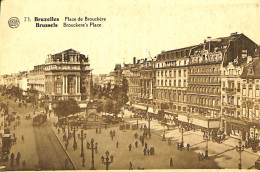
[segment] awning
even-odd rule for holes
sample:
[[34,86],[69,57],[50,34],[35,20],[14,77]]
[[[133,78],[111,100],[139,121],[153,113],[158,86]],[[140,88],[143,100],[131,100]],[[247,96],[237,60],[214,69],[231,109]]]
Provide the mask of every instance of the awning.
[[158,114],[158,109],[155,109],[151,107],[148,107],[148,113]]
[[147,110],[147,107],[135,104],[131,105],[135,108],[143,110]]
[[220,120],[216,119],[199,119],[195,117],[197,116],[193,116],[187,117],[186,115],[182,115],[178,114],[178,119],[179,121],[188,123],[199,126],[205,128],[213,129],[215,128],[219,128],[220,126]]
[[78,107],[82,108],[86,108],[87,107],[87,103],[82,103],[78,105],[80,106]]

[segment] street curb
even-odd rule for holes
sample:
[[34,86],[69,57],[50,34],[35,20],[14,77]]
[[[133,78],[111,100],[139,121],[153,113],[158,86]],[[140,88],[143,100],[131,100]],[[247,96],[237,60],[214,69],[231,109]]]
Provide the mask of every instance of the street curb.
[[52,125],[51,127],[52,131],[58,140],[60,144],[69,158],[69,159],[71,162],[75,170],[77,170],[76,166],[75,165],[72,160],[72,159],[68,153],[67,152],[60,140],[54,131]]

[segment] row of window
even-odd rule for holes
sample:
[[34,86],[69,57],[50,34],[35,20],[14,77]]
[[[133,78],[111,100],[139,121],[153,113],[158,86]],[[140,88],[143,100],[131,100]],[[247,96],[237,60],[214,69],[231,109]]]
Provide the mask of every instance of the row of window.
[[201,74],[199,73],[203,74],[210,73],[210,74],[214,73],[219,74],[220,71],[218,67],[207,67],[203,68],[197,68],[191,69],[189,70],[190,74]]
[[202,93],[208,94],[209,93],[216,94],[220,93],[220,88],[212,86],[203,87],[195,86],[189,86],[189,92],[193,92]]
[[206,98],[194,96],[190,96],[189,99],[190,102],[196,104],[211,106],[219,106],[220,104],[220,100],[217,98],[212,98],[206,97]]
[[158,91],[157,94],[157,99],[166,99],[171,101],[186,102],[186,99],[187,95],[185,94],[179,93],[163,92]]
[[168,87],[166,86],[171,87],[171,86],[178,87],[186,87],[187,85],[187,81],[185,80],[183,80],[183,84],[181,79],[179,79],[177,84],[177,80],[166,80],[168,79],[164,80],[163,79],[161,80],[157,80],[157,86],[164,86]]
[[189,79],[190,83],[220,83],[220,78],[218,77],[211,77],[197,76],[191,76]]
[[[176,70],[178,71],[175,70],[171,71],[173,70],[167,70],[163,71],[158,71],[157,74],[158,78],[160,75],[161,77],[165,76],[168,77],[166,76],[173,77],[171,76],[176,77],[177,76],[176,73],[178,72],[178,77],[181,77],[182,75],[182,70]],[[183,76],[186,77],[187,76],[186,71],[187,70],[183,70]]]

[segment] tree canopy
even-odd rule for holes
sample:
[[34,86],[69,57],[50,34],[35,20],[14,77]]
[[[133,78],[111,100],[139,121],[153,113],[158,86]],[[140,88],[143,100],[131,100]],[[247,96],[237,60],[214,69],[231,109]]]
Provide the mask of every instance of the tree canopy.
[[60,117],[65,117],[71,114],[74,114],[80,112],[80,108],[77,103],[74,99],[71,99],[67,100],[63,100],[59,101],[55,107],[53,108],[55,113]]

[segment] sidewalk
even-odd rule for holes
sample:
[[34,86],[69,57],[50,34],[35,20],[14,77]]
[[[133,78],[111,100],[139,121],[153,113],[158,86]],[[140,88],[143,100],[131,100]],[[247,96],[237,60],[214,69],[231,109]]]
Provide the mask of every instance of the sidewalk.
[[[220,167],[224,168],[233,169],[237,169],[238,167],[238,163],[239,155],[235,148],[238,144],[238,140],[230,137],[220,144],[216,142],[208,141],[208,152],[209,156],[213,158],[217,162]],[[197,153],[203,153],[205,156],[206,145],[206,141],[203,140],[203,132],[197,131],[185,131],[183,135],[184,145],[186,148],[186,144],[189,143],[191,147],[189,149]],[[253,168],[255,162],[258,158],[260,156],[260,152],[256,153],[252,152],[252,150],[250,149],[245,149],[245,150],[242,154],[242,161],[243,169]],[[170,137],[173,142],[177,142],[179,143],[183,140],[182,139],[181,133],[177,127],[175,129],[167,130],[165,130],[165,135],[166,139]],[[164,129],[164,127],[159,124],[158,121],[153,120],[150,124],[151,124],[151,129],[156,129],[158,134],[162,137]],[[138,123],[140,124],[144,124],[148,126],[148,122],[144,120],[142,121],[139,120]],[[130,124],[131,123],[136,123],[136,119],[129,119]],[[244,144],[244,141],[241,143]]]

